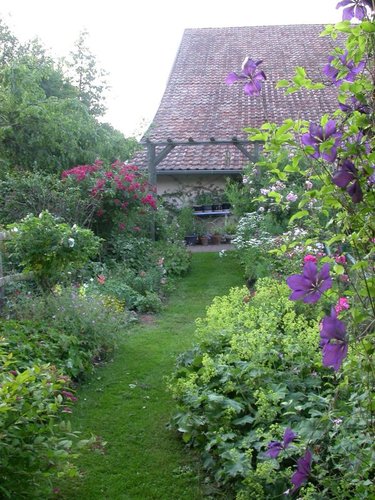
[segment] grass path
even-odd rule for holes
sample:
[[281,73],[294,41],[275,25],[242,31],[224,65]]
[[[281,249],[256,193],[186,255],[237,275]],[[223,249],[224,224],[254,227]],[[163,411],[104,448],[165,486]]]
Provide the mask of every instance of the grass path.
[[214,296],[226,294],[230,287],[242,284],[241,271],[233,256],[229,254],[223,259],[216,253],[193,254],[191,273],[179,282],[164,311],[157,316],[154,323],[134,326],[116,351],[114,360],[98,370],[90,381],[78,391],[79,402],[72,417],[73,428],[81,431],[86,438],[88,429],[108,443],[102,452],[100,445],[96,451],[84,451],[79,460],[79,466],[82,471],[82,479],[64,483],[61,488],[62,498],[73,500],[110,500],[147,500],[151,499],[172,500],[198,500],[204,497],[198,467],[192,454],[186,450],[174,434],[167,430],[166,425],[176,406],[165,388],[165,378],[173,369],[177,355],[193,345],[194,319],[203,315]]

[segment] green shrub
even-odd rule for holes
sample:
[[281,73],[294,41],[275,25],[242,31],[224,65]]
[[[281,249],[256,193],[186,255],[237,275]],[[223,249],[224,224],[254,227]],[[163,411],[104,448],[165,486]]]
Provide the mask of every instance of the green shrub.
[[53,366],[30,363],[28,368],[20,369],[17,358],[10,353],[6,354],[10,348],[2,341],[0,347],[0,492],[1,498],[20,499],[25,498],[46,498],[51,492],[53,479],[65,475],[73,476],[78,473],[68,460],[75,456],[79,447],[88,443],[83,441],[78,442],[77,434],[71,431],[69,423],[58,418],[63,414],[71,412],[71,405],[75,398],[70,391],[66,390],[66,378],[61,376]]
[[37,172],[26,172],[21,175],[17,174],[7,175],[0,183],[0,219],[3,224],[10,224],[19,221],[24,218],[29,214],[38,214],[45,210],[57,217],[60,217],[68,223],[84,227],[89,226],[97,204],[92,198],[83,197],[78,186],[68,186],[56,175]]
[[0,331],[12,344],[13,348],[20,352],[20,358],[26,362],[28,355],[30,360],[38,359],[44,362],[54,363],[66,373],[75,378],[81,377],[93,370],[93,363],[107,357],[113,350],[119,337],[127,327],[129,320],[127,313],[123,310],[119,310],[118,305],[103,295],[85,295],[85,289],[64,289],[56,288],[55,295],[19,297],[14,307],[13,314],[18,321],[4,321],[0,326]]
[[163,241],[158,241],[153,249],[159,262],[162,258],[165,272],[167,276],[181,276],[185,274],[189,271],[191,264],[191,254],[187,250],[185,245],[181,242]]
[[60,221],[47,211],[43,211],[37,218],[31,214],[18,223],[7,226],[11,237],[6,243],[6,248],[10,255],[10,258],[15,265],[21,267],[24,272],[31,272],[34,278],[43,289],[50,290],[59,280],[63,279],[65,273],[79,269],[92,257],[97,254],[100,244],[100,239],[95,236],[91,230],[79,228],[75,224],[72,228],[67,224]]
[[[321,483],[312,498],[335,498],[370,498],[370,496],[349,496],[362,490],[371,473],[371,441],[365,434],[366,426],[357,403],[352,400],[349,405],[341,404],[336,408],[331,407],[331,396],[337,389],[334,376],[329,369],[322,367],[319,345],[318,309],[314,321],[297,312],[294,302],[288,300],[289,290],[285,285],[268,278],[259,280],[255,294],[250,296],[246,288],[234,288],[227,296],[215,298],[205,318],[197,320],[198,346],[180,356],[176,370],[169,382],[170,389],[178,402],[179,410],[171,424],[181,433],[184,441],[200,450],[204,465],[214,478],[228,492],[240,492],[238,498],[274,498],[290,488],[290,477],[294,470],[294,457],[299,459],[308,443],[312,450],[319,442],[319,454],[317,470]],[[272,440],[281,439],[286,426],[292,428],[298,434],[298,439],[278,463],[266,457],[267,444]],[[322,448],[322,440],[328,434],[335,437],[330,447]],[[363,483],[356,485],[359,465],[363,472]],[[334,468],[339,456],[341,470]],[[330,469],[337,475],[333,481],[330,477]],[[344,414],[347,418],[345,424],[339,425]],[[358,430],[352,432],[356,421]],[[349,391],[343,385],[341,391]]]

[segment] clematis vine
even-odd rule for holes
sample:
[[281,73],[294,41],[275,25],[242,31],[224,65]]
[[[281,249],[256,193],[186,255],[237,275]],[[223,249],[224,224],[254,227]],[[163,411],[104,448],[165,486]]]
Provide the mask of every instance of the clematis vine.
[[372,0],[342,0],[337,4],[336,9],[341,7],[345,7],[343,13],[342,20],[349,20],[355,18],[361,21],[367,14],[366,6],[372,8]]
[[257,67],[264,61],[255,61],[247,57],[244,62],[242,66],[242,70],[240,73],[232,72],[227,76],[226,80],[226,84],[231,85],[236,82],[241,82],[245,83],[244,88],[244,93],[250,96],[254,96],[259,95],[262,87],[262,82],[266,80],[266,76],[264,72]]
[[277,458],[281,451],[287,449],[290,444],[296,437],[296,435],[290,428],[286,428],[285,432],[284,433],[283,440],[282,442],[276,441],[272,441],[268,443],[268,451],[267,449],[266,455],[270,457],[271,458]]
[[302,486],[302,484],[306,482],[310,474],[311,469],[312,457],[311,451],[307,449],[304,456],[299,459],[297,463],[297,468],[296,472],[292,476],[291,481],[295,487],[291,491],[292,494],[298,489]]
[[311,261],[305,262],[302,274],[296,274],[291,276],[286,280],[287,284],[293,291],[289,298],[291,300],[302,300],[306,303],[316,303],[324,292],[332,287],[332,280],[329,274],[330,268],[329,263],[324,263],[319,273],[318,271],[316,263]]
[[320,335],[321,339],[320,346],[322,347],[323,359],[323,365],[327,367],[331,367],[337,372],[341,366],[342,362],[346,357],[348,350],[348,342],[346,334],[346,325],[337,318],[337,314],[334,308],[332,308],[330,316],[326,316],[322,321]]
[[345,188],[354,203],[360,203],[363,199],[363,193],[359,181],[358,176],[358,172],[354,164],[349,160],[344,160],[332,177],[332,182],[339,187]]
[[[365,62],[361,61],[356,65],[353,60],[347,61],[348,51],[345,51],[345,53],[337,57],[335,56],[329,56],[328,60],[328,64],[324,67],[323,71],[326,76],[338,87],[344,81],[354,82],[354,81],[359,73],[362,72],[365,66]],[[342,68],[339,69],[330,63],[334,61],[340,61]],[[337,78],[344,68],[348,72],[340,78]]]
[[[336,122],[333,120],[329,120],[324,127],[311,122],[309,128],[309,132],[302,135],[301,141],[304,146],[309,146],[313,147],[314,151],[311,155],[314,159],[322,158],[329,162],[335,161],[337,154],[337,147],[341,140],[342,134],[336,130]],[[322,148],[323,143],[331,138],[335,141],[329,151]]]
[[369,106],[365,104],[364,104],[355,97],[356,96],[352,96],[346,100],[345,103],[339,103],[339,106],[342,111],[346,113],[353,113],[354,111],[358,111],[359,113],[368,114],[369,114],[371,110]]

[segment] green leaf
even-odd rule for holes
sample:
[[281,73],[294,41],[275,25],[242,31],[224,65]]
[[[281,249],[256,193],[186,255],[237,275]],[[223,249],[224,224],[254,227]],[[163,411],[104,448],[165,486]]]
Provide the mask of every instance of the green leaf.
[[288,165],[284,167],[284,170],[287,172],[299,172],[300,170],[298,166],[290,165]]
[[281,80],[277,82],[276,87],[277,88],[284,88],[289,86],[290,84],[291,83],[287,80]]
[[333,269],[336,274],[341,275],[345,273],[345,268],[341,265],[337,264],[333,266]]
[[336,29],[341,32],[349,33],[353,30],[352,29],[350,21],[344,21],[337,23],[335,26]]
[[295,220],[297,219],[301,219],[309,214],[310,213],[306,210],[302,210],[297,212],[290,218],[289,223],[289,224]]
[[368,21],[363,21],[360,26],[363,30],[364,31],[368,33],[372,33],[375,32],[375,23]]

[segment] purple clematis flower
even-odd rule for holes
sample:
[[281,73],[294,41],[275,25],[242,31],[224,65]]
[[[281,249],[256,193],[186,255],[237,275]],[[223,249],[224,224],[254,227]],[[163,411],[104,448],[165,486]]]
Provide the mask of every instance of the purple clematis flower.
[[344,160],[337,171],[333,174],[332,178],[332,182],[339,187],[346,189],[347,193],[351,196],[353,203],[357,203],[361,202],[363,198],[363,194],[358,178],[358,172],[354,164],[349,160]]
[[360,102],[356,97],[352,96],[344,103],[339,103],[339,106],[341,110],[347,113],[351,113],[355,111],[357,111],[364,114],[369,114],[371,110],[369,106]]
[[337,314],[334,308],[332,308],[331,315],[324,318],[321,324],[321,330],[320,335],[321,339],[320,346],[322,347],[323,357],[323,365],[327,367],[331,367],[337,372],[341,366],[342,362],[346,357],[348,350],[348,342],[346,336],[346,325],[337,318]]
[[258,70],[258,66],[263,62],[261,61],[256,62],[248,57],[247,57],[244,62],[242,66],[242,71],[239,73],[232,72],[227,76],[226,81],[227,84],[230,85],[238,81],[242,82],[246,82],[244,86],[244,93],[250,96],[255,95],[259,95],[261,90],[262,82],[266,80],[266,76],[264,72]]
[[292,475],[291,482],[293,483],[294,487],[290,493],[294,493],[297,489],[301,487],[303,483],[307,481],[309,475],[311,470],[312,456],[311,452],[307,449],[304,456],[299,459],[297,463],[297,468],[296,472]]
[[[331,79],[336,86],[338,86],[344,81],[354,82],[358,74],[363,70],[365,66],[365,61],[360,61],[356,66],[353,60],[347,61],[348,51],[345,51],[345,53],[337,57],[335,56],[329,56],[327,65],[323,69],[324,74],[330,79]],[[331,62],[336,60],[339,60],[343,67],[347,69],[347,74],[340,79],[337,79],[338,74],[339,74],[341,70],[330,64]]]
[[365,17],[367,13],[366,9],[366,5],[372,9],[372,0],[342,0],[337,4],[336,9],[343,7],[347,7],[343,11],[343,15],[342,20],[350,20],[354,18],[361,20]]
[[291,300],[302,300],[306,303],[314,303],[318,301],[324,291],[325,291],[332,287],[332,280],[329,274],[330,267],[328,263],[324,264],[319,272],[318,272],[316,263],[309,261],[304,264],[303,273],[302,275],[297,274],[289,277],[286,282],[293,291],[289,298]]
[[[325,126],[325,128],[310,121],[309,132],[302,135],[301,140],[302,144],[306,146],[312,146],[314,149],[314,153],[310,155],[316,159],[321,157],[329,162],[335,161],[337,154],[337,147],[340,142],[342,134],[336,131],[336,122],[333,120],[329,120]],[[330,151],[320,152],[320,146],[330,138],[334,138],[334,144]]]
[[271,458],[277,458],[277,457],[282,450],[288,448],[289,444],[296,438],[296,435],[290,428],[286,428],[283,438],[283,442],[276,441],[272,441],[268,443],[268,451],[267,449],[266,455],[270,457]]

